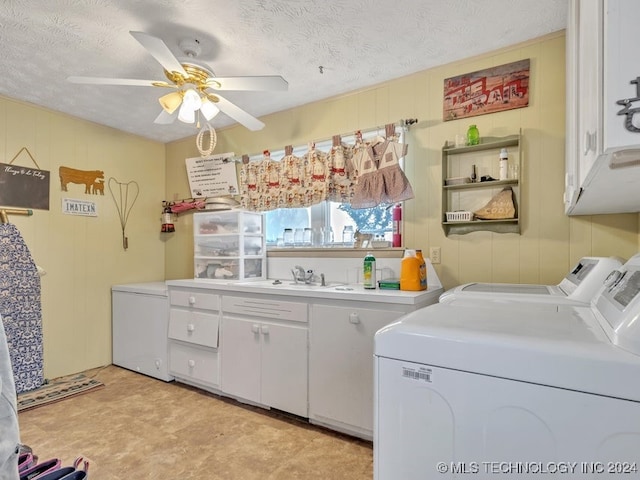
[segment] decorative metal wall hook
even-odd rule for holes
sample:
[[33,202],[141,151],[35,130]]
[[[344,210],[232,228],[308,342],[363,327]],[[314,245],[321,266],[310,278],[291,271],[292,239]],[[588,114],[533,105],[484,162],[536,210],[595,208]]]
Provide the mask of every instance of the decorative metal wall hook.
[[631,108],[633,102],[640,101],[640,77],[635,77],[637,78],[629,82],[636,85],[636,98],[628,98],[619,100],[615,103],[624,107],[623,109],[617,112],[617,115],[624,115],[626,116],[624,124],[626,129],[631,132],[637,133],[640,132],[640,128],[635,126],[633,123],[633,118],[634,114],[640,112],[640,107]]

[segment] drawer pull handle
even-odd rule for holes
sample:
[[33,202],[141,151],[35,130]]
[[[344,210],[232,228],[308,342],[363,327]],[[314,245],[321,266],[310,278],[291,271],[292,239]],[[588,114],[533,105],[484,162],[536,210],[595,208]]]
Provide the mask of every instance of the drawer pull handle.
[[269,326],[265,325],[262,325],[261,327],[261,331],[263,335],[268,335],[269,333]]
[[194,296],[190,296],[188,299],[188,301],[190,305],[194,305],[196,302],[196,298]]
[[260,329],[260,328],[258,324],[253,324],[251,328],[251,331],[256,334],[259,333]]
[[358,313],[350,313],[349,316],[349,322],[353,324],[358,324],[360,323],[360,319]]
[[192,360],[188,360],[188,364],[189,368],[194,368],[196,363],[195,362],[195,361],[191,359]]
[[188,324],[187,327],[187,331],[190,333],[194,332],[195,328],[195,325],[193,324]]

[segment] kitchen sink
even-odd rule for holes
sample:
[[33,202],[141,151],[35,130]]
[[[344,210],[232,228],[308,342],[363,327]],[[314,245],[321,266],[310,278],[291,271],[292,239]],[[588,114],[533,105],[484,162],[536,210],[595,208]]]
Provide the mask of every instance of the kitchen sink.
[[327,282],[323,285],[319,282],[313,282],[308,284],[306,283],[285,282],[289,287],[308,288],[315,288],[313,287],[322,288],[329,288],[341,286],[345,285],[344,283],[336,282]]
[[325,282],[324,286],[320,282],[304,283],[300,282],[296,283],[290,280],[267,279],[267,280],[252,281],[240,282],[241,285],[258,287],[263,288],[292,289],[290,288],[299,289],[327,289],[339,287],[350,288],[346,286],[346,284],[342,282]]

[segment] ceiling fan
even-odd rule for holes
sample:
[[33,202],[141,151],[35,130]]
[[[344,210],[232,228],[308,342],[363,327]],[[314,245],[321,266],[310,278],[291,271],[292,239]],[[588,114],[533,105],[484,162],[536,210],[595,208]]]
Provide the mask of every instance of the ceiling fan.
[[182,122],[189,123],[199,122],[200,114],[209,122],[220,110],[250,130],[255,131],[263,128],[265,124],[222,96],[218,92],[233,91],[284,91],[288,89],[288,83],[280,76],[259,76],[217,77],[209,67],[195,60],[201,51],[199,40],[182,40],[179,45],[187,58],[181,61],[177,59],[165,43],[161,39],[142,32],[130,31],[131,35],[162,65],[167,81],[98,77],[70,76],[67,80],[73,83],[84,84],[134,86],[149,86],[170,88],[175,90],[159,98],[159,102],[163,109],[153,123],[170,124],[177,118]]

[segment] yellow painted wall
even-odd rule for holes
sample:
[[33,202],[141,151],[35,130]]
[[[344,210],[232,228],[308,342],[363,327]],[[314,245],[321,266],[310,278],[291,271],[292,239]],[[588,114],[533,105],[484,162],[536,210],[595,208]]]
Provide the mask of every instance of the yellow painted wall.
[[[407,172],[417,196],[405,205],[405,239],[407,247],[441,246],[443,263],[436,268],[446,288],[470,280],[557,283],[575,261],[584,255],[619,255],[626,258],[639,251],[639,216],[634,214],[568,218],[564,215],[562,201],[564,169],[564,34],[557,34],[495,53],[429,70],[366,89],[264,117],[265,129],[254,133],[241,126],[220,130],[216,152],[255,153],[266,149],[278,150],[288,144],[300,144],[408,118],[418,118],[421,122],[410,129]],[[111,362],[111,286],[115,284],[191,277],[193,273],[192,215],[181,214],[174,234],[159,234],[161,200],[190,197],[184,158],[198,156],[194,137],[165,145],[0,96],[0,163],[7,163],[25,145],[43,169],[51,171],[50,211],[36,210],[33,217],[11,217],[23,235],[36,262],[48,272],[42,279],[42,296],[46,377],[51,378],[107,364]],[[440,224],[441,148],[445,141],[465,132],[470,120],[442,122],[442,90],[444,78],[521,59],[531,58],[531,81],[530,104],[527,108],[472,118],[483,135],[500,136],[523,130],[525,164],[522,209],[523,235],[476,232],[468,235],[445,237]],[[70,184],[68,193],[61,193],[57,173],[61,165],[87,170],[100,169],[120,182],[137,181],[141,191],[127,223],[128,251],[122,248],[120,219],[108,188],[103,196],[84,195],[84,186]],[[96,201],[99,216],[93,219],[61,214],[62,197]],[[21,155],[14,163],[28,165],[28,157]]]
[[[50,211],[35,210],[33,217],[11,216],[10,221],[18,227],[27,244],[34,259],[47,273],[41,278],[44,343],[44,372],[47,379],[109,364],[111,359],[111,286],[115,284],[164,279],[164,244],[160,236],[160,214],[165,185],[165,145],[24,103],[0,97],[0,162],[7,164],[22,147],[27,147],[41,168],[50,171]],[[136,181],[139,185],[139,195],[131,211],[126,230],[129,241],[128,251],[123,250],[120,220],[108,187],[104,196],[84,194],[84,185],[69,184],[67,192],[61,192],[58,170],[61,165],[84,170],[104,170],[106,180],[113,178],[120,182]],[[97,205],[98,217],[80,217],[61,214],[62,197],[92,201]],[[22,153],[13,164],[33,167],[28,156]]]
[[[565,36],[561,32],[486,55],[432,69],[366,89],[264,117],[265,128],[259,132],[251,132],[240,126],[219,131],[215,153],[228,152],[254,154],[265,149],[280,149],[289,144],[297,145],[373,127],[406,118],[418,118],[420,123],[412,127],[407,138],[409,145],[406,170],[417,197],[405,205],[404,239],[407,247],[425,249],[436,245],[442,247],[442,264],[435,267],[446,288],[470,281],[537,283],[557,284],[580,257],[618,255],[626,259],[638,251],[639,216],[635,214],[565,217],[562,197],[564,189],[565,95]],[[521,205],[522,235],[478,232],[460,236],[445,236],[440,223],[441,199],[441,149],[445,141],[465,132],[470,123],[477,124],[481,135],[500,136],[517,133],[520,128],[523,134],[524,180]],[[531,60],[530,102],[527,108],[446,122],[442,121],[443,79],[527,58]],[[191,216],[183,215],[177,224],[178,232],[168,241],[166,278],[192,277]],[[167,144],[167,196],[189,196],[189,190],[185,172],[184,158],[198,156],[194,138]]]

